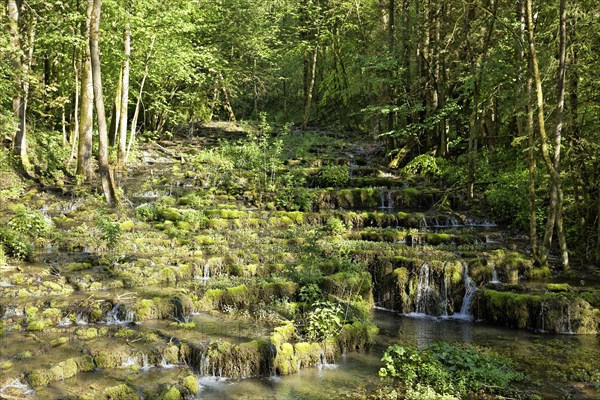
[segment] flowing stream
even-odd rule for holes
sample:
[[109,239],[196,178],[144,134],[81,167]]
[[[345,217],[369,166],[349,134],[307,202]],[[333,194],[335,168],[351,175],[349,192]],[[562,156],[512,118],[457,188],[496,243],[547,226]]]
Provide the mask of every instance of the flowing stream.
[[545,399],[594,399],[599,395],[593,388],[575,384],[568,386],[555,380],[553,368],[535,368],[535,357],[552,357],[564,364],[575,365],[584,361],[591,363],[600,358],[600,339],[594,336],[544,335],[531,332],[514,330],[483,324],[475,324],[458,320],[427,318],[412,318],[377,309],[374,313],[374,320],[381,330],[376,342],[368,351],[347,353],[336,364],[318,368],[307,368],[291,376],[233,380],[210,377],[200,378],[202,389],[198,399],[266,399],[289,400],[314,399],[339,399],[378,383],[377,371],[381,366],[380,359],[388,345],[397,344],[423,347],[435,341],[447,341],[453,343],[469,343],[488,348],[509,356],[530,375],[535,385],[530,384],[523,387],[539,391]]

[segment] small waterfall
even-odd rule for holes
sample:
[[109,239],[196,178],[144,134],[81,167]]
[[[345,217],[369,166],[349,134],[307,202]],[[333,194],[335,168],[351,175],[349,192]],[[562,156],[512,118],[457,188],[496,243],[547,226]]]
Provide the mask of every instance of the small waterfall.
[[115,304],[111,310],[107,313],[105,323],[109,325],[127,324],[133,322],[135,316],[134,312],[125,306],[121,304]]
[[335,363],[331,363],[328,361],[325,353],[321,353],[320,359],[320,363],[318,364],[318,368],[319,370],[328,369],[335,369],[339,366]]
[[447,263],[445,263],[444,266],[444,273],[442,279],[442,286],[441,284],[442,291],[441,295],[442,297],[441,302],[442,316],[448,317],[448,276],[446,275],[446,271]]
[[0,387],[0,398],[16,399],[20,399],[34,394],[34,390],[26,383],[20,382],[22,381],[18,379],[14,379],[11,381],[7,382],[4,386]]
[[[575,334],[572,330],[570,305],[568,304],[563,304],[565,305],[561,305],[561,322],[560,326],[561,331],[557,333],[566,334]],[[566,314],[565,312],[566,309]]]
[[144,371],[146,371],[153,367],[152,366],[148,361],[148,356],[146,353],[142,353],[142,365],[141,369]]
[[474,295],[477,289],[477,286],[469,275],[468,266],[466,263],[464,266],[464,275],[465,293],[462,304],[461,309],[459,313],[452,316],[456,319],[461,319],[471,321],[473,318],[471,314],[471,306]]
[[168,369],[175,368],[177,365],[169,363],[165,358],[164,356],[162,357],[161,358],[160,367],[166,369]]
[[133,366],[137,366],[138,364],[138,362],[137,357],[133,356],[129,356],[126,360],[122,365],[123,368],[131,367]]
[[381,204],[380,208],[383,210],[390,210],[394,208],[394,203],[391,190],[381,190],[380,193],[380,198]]
[[498,279],[498,277],[497,272],[495,264],[493,266],[492,273],[492,277],[489,283],[494,284],[498,284],[502,282]]
[[208,263],[204,265],[203,270],[203,275],[201,279],[205,282],[206,282],[211,279],[210,274],[210,267]]
[[418,314],[427,314],[428,306],[430,302],[432,293],[432,289],[430,285],[430,267],[428,263],[424,263],[421,267],[419,274],[419,279],[417,291],[417,295],[415,307],[415,312]]

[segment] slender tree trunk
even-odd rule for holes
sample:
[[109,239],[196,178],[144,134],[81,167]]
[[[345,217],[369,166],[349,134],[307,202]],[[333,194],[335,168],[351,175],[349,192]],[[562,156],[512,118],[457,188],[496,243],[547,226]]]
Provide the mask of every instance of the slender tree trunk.
[[527,80],[527,125],[528,147],[528,165],[529,179],[528,183],[529,215],[529,233],[531,250],[534,260],[539,264],[539,254],[537,232],[537,212],[535,186],[535,177],[537,168],[535,150],[534,112],[532,101],[533,82],[530,75]]
[[124,167],[126,160],[127,130],[128,112],[129,90],[130,61],[131,41],[131,34],[130,25],[126,23],[124,34],[124,54],[125,58],[123,66],[121,102],[120,107],[120,120],[118,156],[119,164],[120,167]]
[[101,9],[101,0],[94,0],[90,26],[90,36],[89,36],[91,60],[93,88],[97,115],[99,137],[98,158],[100,172],[103,192],[107,203],[110,207],[115,207],[117,203],[115,188],[110,169],[108,155],[108,136],[102,89],[99,45],[98,41]]
[[74,120],[74,126],[71,132],[71,136],[70,140],[71,146],[71,150],[69,159],[66,166],[70,166],[75,157],[77,149],[79,125],[79,99],[80,93],[79,80],[79,76],[81,68],[81,63],[79,59],[79,55],[77,50],[75,50],[73,65],[74,74],[75,80],[75,87],[74,110],[73,114]]
[[556,114],[555,140],[554,165],[556,175],[554,181],[554,189],[557,193],[556,216],[556,221],[557,235],[559,243],[563,271],[569,271],[570,267],[569,262],[568,250],[563,225],[563,204],[564,198],[560,170],[561,143],[564,119],[565,95],[566,67],[566,0],[560,0],[559,13],[559,48],[558,87],[558,100]]
[[313,93],[316,80],[317,61],[318,53],[318,47],[316,44],[313,50],[311,66],[310,73],[310,78],[308,84],[307,90],[305,94],[305,105],[303,123],[303,129],[306,129],[309,121],[310,116],[310,112],[312,105]]
[[[76,174],[84,177],[85,181],[90,182],[94,177],[94,170],[92,161],[93,131],[93,116],[94,94],[92,78],[92,74],[90,50],[90,46],[84,46],[81,76],[81,104],[79,112],[79,139],[77,165]],[[94,0],[86,0],[86,9],[85,34],[89,36],[90,28],[90,23]]]
[[[388,42],[388,48],[389,56],[393,59],[395,59],[395,8],[395,0],[388,0],[388,24],[387,28]],[[393,106],[395,102],[396,89],[395,86],[395,68],[393,67],[389,70],[389,75],[388,92],[389,90],[388,102],[389,106]],[[387,131],[390,132],[395,129],[394,123],[395,117],[395,113],[390,110],[387,116]]]
[[119,77],[116,89],[116,91],[112,107],[111,114],[109,129],[108,128],[109,136],[109,147],[114,147],[116,143],[119,129],[120,115],[121,109],[122,87],[123,72],[122,67],[119,71]]
[[[536,90],[538,127],[541,145],[542,157],[551,177],[553,187],[556,183],[557,171],[556,171],[552,160],[549,153],[547,135],[545,125],[544,98],[541,77],[537,57],[534,32],[535,27],[533,17],[533,0],[527,0],[527,15],[528,37],[531,68]],[[548,261],[548,253],[549,249],[547,241],[545,237],[540,250],[540,261],[542,265],[547,265]],[[551,214],[556,208],[558,193],[551,189],[551,194],[549,210]]]
[[[141,104],[144,86],[149,72],[149,65],[151,57],[153,52],[155,40],[156,36],[152,36],[149,51],[146,58],[144,69],[144,74],[142,79],[134,113],[132,120],[131,127],[131,131],[126,154],[125,159],[126,163],[129,158],[130,153],[132,145],[135,141],[138,120]],[[211,110],[211,120],[212,118],[212,108]]]
[[35,15],[28,27],[28,42],[26,47],[26,40],[22,40],[19,30],[19,24],[20,14],[18,5],[16,0],[7,0],[7,12],[9,24],[10,37],[10,41],[13,53],[11,62],[15,73],[13,104],[13,112],[17,122],[17,127],[13,136],[13,152],[18,159],[21,167],[26,174],[31,168],[27,153],[26,115],[30,83],[29,80],[29,70],[33,53],[33,49],[35,37],[36,22],[37,22]]

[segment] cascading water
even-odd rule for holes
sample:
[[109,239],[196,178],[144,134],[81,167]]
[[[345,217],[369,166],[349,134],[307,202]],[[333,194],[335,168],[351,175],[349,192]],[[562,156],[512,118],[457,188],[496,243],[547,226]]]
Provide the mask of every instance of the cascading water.
[[112,325],[127,324],[133,322],[135,315],[133,311],[121,304],[115,304],[111,310],[107,313],[105,323],[108,325]]
[[448,316],[448,280],[449,278],[446,273],[447,263],[445,263],[444,266],[444,273],[442,279],[442,286],[441,284],[442,291],[441,295],[442,297],[441,302],[442,316]]
[[34,394],[34,391],[28,384],[24,383],[19,379],[13,379],[0,388],[0,398],[15,399],[19,399],[26,398]]
[[391,190],[381,190],[380,193],[380,201],[381,203],[380,208],[383,210],[390,210],[394,208],[394,203]]
[[466,263],[464,266],[464,274],[463,278],[465,287],[465,293],[462,304],[460,312],[452,315],[453,319],[460,319],[464,320],[471,321],[473,318],[471,314],[471,306],[474,295],[477,290],[477,286],[473,280],[469,275],[468,266]]
[[419,280],[417,290],[417,296],[416,300],[415,309],[416,314],[421,315],[426,315],[431,301],[432,293],[432,289],[430,285],[430,267],[428,263],[424,263],[421,267],[419,274]]
[[494,264],[492,271],[492,277],[489,283],[493,284],[497,284],[501,283],[501,282],[498,277],[497,272],[495,265]]

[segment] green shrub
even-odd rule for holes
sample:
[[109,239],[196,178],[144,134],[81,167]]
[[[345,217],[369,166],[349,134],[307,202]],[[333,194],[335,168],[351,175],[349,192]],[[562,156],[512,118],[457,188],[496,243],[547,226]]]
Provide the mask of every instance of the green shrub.
[[322,167],[317,175],[317,185],[320,187],[341,187],[348,183],[349,179],[349,169],[347,166],[337,165],[331,165]]
[[153,221],[157,221],[159,218],[159,210],[157,206],[158,205],[145,203],[140,205],[136,208],[136,215],[139,220],[147,222]]
[[312,341],[324,340],[334,336],[340,331],[343,325],[343,311],[339,305],[328,301],[320,301],[313,304],[313,309],[309,312],[307,316],[305,329],[307,338]]
[[13,217],[8,222],[9,227],[16,232],[35,237],[45,234],[51,229],[51,220],[45,217],[41,212],[29,210],[23,206],[21,206]]
[[472,347],[458,347],[446,343],[441,342],[432,344],[421,350],[413,347],[389,346],[382,359],[384,366],[379,373],[382,377],[398,378],[410,387],[419,388],[418,384],[428,386],[436,393],[453,393],[463,395],[473,394],[482,392],[493,393],[501,393],[510,389],[511,383],[525,380],[524,375],[514,369],[510,360]]
[[28,236],[10,229],[2,230],[0,227],[0,242],[2,245],[6,254],[12,257],[24,260],[28,259],[33,250],[32,241]]
[[111,215],[107,214],[103,214],[98,217],[97,222],[97,227],[102,234],[102,238],[106,243],[108,249],[115,249],[119,243],[122,235],[121,227],[118,221]]

